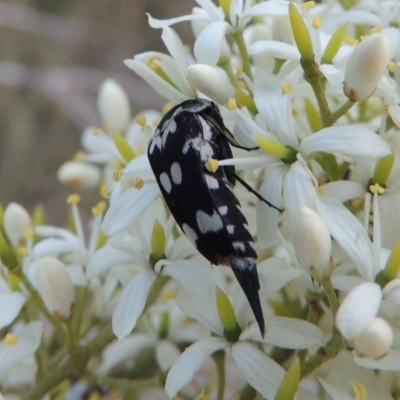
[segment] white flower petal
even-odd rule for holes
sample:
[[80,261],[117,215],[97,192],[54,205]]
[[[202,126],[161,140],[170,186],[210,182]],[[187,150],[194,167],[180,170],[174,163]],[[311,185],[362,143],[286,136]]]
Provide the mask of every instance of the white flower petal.
[[133,278],[129,284],[124,289],[117,303],[117,305],[112,317],[112,321],[113,331],[120,341],[127,336],[134,328],[138,319],[141,315],[145,306],[148,294],[151,287],[158,276],[151,271],[144,271]]
[[214,337],[209,337],[196,342],[185,350],[175,364],[171,367],[166,380],[165,389],[169,397],[172,399],[185,385],[191,381],[194,375],[200,368],[206,358],[215,352],[226,348],[230,345],[225,339]]
[[382,294],[380,286],[378,284],[370,282],[365,282],[350,291],[340,306],[336,316],[336,325],[344,337],[350,341],[362,333],[369,325],[376,316],[380,306],[382,298]]
[[169,370],[174,363],[178,360],[181,353],[179,349],[178,349],[176,345],[166,340],[162,340],[157,344],[156,349],[156,359],[159,366],[162,372],[164,373]]
[[103,360],[98,370],[99,375],[105,375],[109,373],[113,367],[129,358],[130,359],[134,359],[143,348],[154,347],[156,343],[156,339],[148,334],[136,334],[125,338],[125,339],[119,341],[115,341],[111,343],[103,350],[102,357]]
[[107,235],[112,235],[117,233],[128,227],[132,223],[153,203],[160,193],[158,186],[155,184],[147,184],[141,189],[131,188],[121,195],[110,207],[106,213],[103,221],[102,228],[103,232]]
[[257,4],[244,11],[241,18],[249,17],[264,16],[281,16],[288,15],[289,1],[281,0],[277,0],[273,1],[267,2]]
[[285,177],[284,186],[284,198],[285,210],[290,218],[293,218],[301,208],[306,207],[316,211],[317,196],[315,188],[310,176],[301,164],[300,162],[296,162],[291,165]]
[[[163,266],[163,275],[169,275],[182,284],[186,289],[200,298],[213,299],[215,298],[215,286],[217,279],[215,270],[209,265],[202,262],[187,260],[179,260]],[[186,243],[189,247],[192,244]]]
[[306,349],[314,345],[322,345],[323,341],[323,333],[318,327],[308,322],[299,319],[282,317],[275,316],[275,317],[268,318],[266,326],[266,334],[263,341],[266,343],[283,348],[294,349]]
[[360,198],[364,198],[365,190],[359,183],[350,181],[333,181],[335,182],[330,182],[320,187],[324,190],[324,196],[332,197],[342,203],[353,199]]
[[391,154],[390,146],[378,135],[372,131],[363,127],[355,125],[343,125],[325,128],[311,135],[303,140],[300,145],[300,150],[304,156],[316,152],[320,152],[337,153],[346,156],[362,156],[381,157]]
[[256,42],[249,46],[248,50],[250,55],[260,54],[266,54],[272,57],[285,60],[287,59],[300,61],[300,54],[298,50],[295,46],[284,43],[280,41],[270,40],[261,40]]
[[373,281],[374,277],[373,275],[372,254],[372,243],[367,233],[362,225],[359,221],[345,206],[331,198],[323,197],[318,204],[318,212],[328,226],[331,234],[348,256],[356,263],[359,272],[365,279]]
[[1,329],[10,324],[18,315],[21,309],[25,302],[25,296],[18,292],[13,292],[9,293],[4,293],[0,294],[0,309],[2,310],[0,314],[0,329]]
[[[182,293],[184,294],[179,294],[175,301],[183,313],[196,320],[202,325],[208,329],[212,332],[219,335],[223,335],[223,327],[218,314],[215,303],[211,303],[207,301],[204,301],[204,298],[195,296],[188,293]],[[215,297],[215,294],[212,299],[212,301]]]
[[393,371],[400,372],[400,350],[393,350],[392,348],[386,356],[377,360],[370,358],[364,357],[360,357],[353,353],[353,358],[355,363],[360,366],[364,368],[373,369],[383,371]]
[[139,61],[136,55],[134,60],[126,60],[124,61],[127,66],[133,70],[143,79],[154,89],[160,94],[171,101],[177,104],[187,100],[187,96],[179,91],[173,86],[162,78],[160,76],[147,66],[147,63]]
[[248,383],[266,399],[273,399],[285,374],[284,369],[278,364],[270,358],[247,342],[238,342],[232,346],[232,350],[231,353],[232,357],[244,376]]
[[283,82],[277,76],[262,70],[257,70],[255,75],[254,84],[255,88],[254,93],[254,100],[260,113],[265,121],[269,129],[279,138],[283,145],[291,146],[296,149],[298,148],[298,141],[293,129],[292,122],[292,109],[290,96],[283,94],[282,87]]
[[39,346],[43,329],[42,322],[36,321],[21,327],[12,334],[17,338],[17,344],[6,344],[4,340],[0,343],[0,374],[8,370],[12,366],[36,351]]
[[5,208],[3,217],[4,219],[3,224],[4,224],[3,228],[12,246],[18,247],[19,241],[23,239],[25,231],[32,229],[32,223],[31,218],[28,212],[20,205],[16,203],[11,203]]
[[[258,199],[256,203],[257,217],[257,225],[258,239],[257,244],[263,248],[268,248],[276,242],[278,225],[280,217],[279,212]],[[280,207],[281,203],[281,195],[282,189],[281,187],[284,175],[287,171],[287,166],[280,164],[272,170],[261,186],[259,192],[265,199],[275,206]]]
[[207,64],[211,66],[215,66],[218,62],[220,58],[223,40],[227,31],[232,28],[227,22],[223,21],[213,21],[206,27],[202,30],[196,40],[194,47],[194,54],[196,59],[199,64]]
[[338,387],[334,385],[331,384],[325,380],[319,377],[317,379],[321,384],[327,393],[328,393],[332,400],[353,400],[353,398],[347,391],[342,389],[342,387]]
[[114,266],[129,263],[133,261],[133,257],[130,253],[111,247],[107,246],[100,249],[94,253],[90,259],[86,270],[87,278],[90,279],[96,275],[106,271],[110,268]]
[[199,20],[210,21],[210,17],[204,14],[198,15],[191,14],[178,17],[170,19],[162,20],[157,19],[152,17],[148,14],[147,13],[150,27],[154,28],[155,29],[162,28],[173,25],[180,22],[190,21],[195,20]]

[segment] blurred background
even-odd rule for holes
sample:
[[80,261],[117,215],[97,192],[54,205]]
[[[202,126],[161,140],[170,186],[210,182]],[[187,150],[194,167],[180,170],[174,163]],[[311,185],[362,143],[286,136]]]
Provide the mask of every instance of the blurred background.
[[[166,51],[161,39],[161,30],[153,30],[148,25],[146,11],[159,20],[189,14],[195,2],[191,0],[14,0],[0,1],[0,202],[4,207],[10,202],[18,202],[31,212],[35,204],[42,203],[47,211],[47,223],[62,224],[67,214],[65,200],[71,190],[60,184],[56,178],[57,169],[63,162],[69,160],[80,148],[80,135],[86,126],[100,126],[96,97],[99,86],[108,77],[114,78],[123,86],[131,101],[133,115],[148,107],[160,107],[166,102],[122,62],[138,53],[151,50]],[[193,44],[193,39],[190,23],[182,23],[174,26],[184,43]],[[89,207],[100,198],[97,190],[92,193],[83,193],[83,206]]]

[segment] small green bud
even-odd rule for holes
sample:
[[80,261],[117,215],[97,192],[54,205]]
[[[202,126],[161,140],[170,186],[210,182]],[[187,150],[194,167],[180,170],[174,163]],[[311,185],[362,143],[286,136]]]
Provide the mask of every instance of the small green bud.
[[373,178],[373,182],[378,184],[383,187],[386,187],[386,183],[388,179],[392,169],[394,162],[395,159],[394,154],[390,154],[387,156],[383,157],[377,162],[374,173]]
[[154,225],[151,238],[151,246],[152,252],[150,258],[150,260],[153,265],[158,261],[165,258],[165,251],[166,241],[165,232],[163,227],[157,219]]
[[233,307],[229,299],[222,289],[216,286],[216,294],[217,308],[220,319],[224,328],[224,334],[227,339],[233,342],[237,341],[241,331],[240,327],[238,326],[236,318]]
[[323,55],[321,61],[322,64],[332,64],[333,60],[340,48],[346,35],[348,27],[348,23],[345,23],[337,29],[335,33],[332,36],[326,47]]
[[301,15],[294,4],[290,2],[289,7],[289,16],[294,38],[299,51],[303,60],[311,62],[314,60],[313,46],[308,28]]
[[280,159],[285,163],[290,164],[296,161],[296,156],[297,152],[292,148],[285,146],[278,142],[268,138],[260,136],[252,135],[252,138],[258,146],[266,152]]

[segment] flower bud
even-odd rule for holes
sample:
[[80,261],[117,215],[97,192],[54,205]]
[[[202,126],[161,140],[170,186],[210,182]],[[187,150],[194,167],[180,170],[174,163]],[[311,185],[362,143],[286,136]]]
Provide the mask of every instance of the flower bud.
[[345,77],[343,89],[344,93],[352,102],[361,101],[366,99],[373,94],[387,67],[390,60],[391,52],[391,47],[388,39],[384,34],[378,33],[372,35],[361,42],[357,45],[350,56],[345,69]]
[[130,106],[128,97],[121,86],[113,79],[107,79],[102,84],[99,90],[98,101],[98,107],[100,115],[105,126],[111,126],[112,129],[119,131],[124,131],[126,128],[130,120]]
[[32,223],[31,218],[27,211],[23,207],[18,204],[14,203],[10,203],[5,210],[4,215],[4,230],[11,245],[15,248],[19,246],[24,238],[24,233],[27,231],[32,229]]
[[369,357],[371,358],[378,359],[386,355],[391,347],[393,340],[393,332],[391,326],[383,319],[378,317],[373,319],[369,326],[358,336],[354,340],[354,347],[359,356]]
[[382,299],[382,292],[380,287],[378,284],[370,282],[364,282],[351,290],[341,304],[336,315],[336,326],[342,334],[345,339],[352,340],[361,334],[371,323],[378,313]]
[[93,188],[99,185],[101,177],[100,172],[98,168],[92,165],[81,162],[75,161],[68,161],[61,166],[57,172],[57,177],[59,181],[71,187],[78,188]]
[[224,329],[224,335],[230,342],[236,342],[241,332],[241,330],[237,323],[236,316],[232,305],[227,295],[216,285],[216,297],[217,307],[218,313]]
[[63,263],[57,259],[52,257],[44,257],[39,262],[36,273],[36,280],[37,288],[48,310],[54,314],[62,322],[69,320],[72,315],[74,307],[74,288],[70,277]]
[[301,265],[319,282],[331,275],[330,259],[331,257],[331,239],[328,227],[318,214],[309,208],[303,207],[296,214],[293,219],[292,225],[292,233],[293,237],[292,242]]
[[197,64],[188,66],[188,72],[187,77],[196,89],[219,104],[224,104],[231,98],[235,96],[235,91],[226,75],[215,68],[204,64]]

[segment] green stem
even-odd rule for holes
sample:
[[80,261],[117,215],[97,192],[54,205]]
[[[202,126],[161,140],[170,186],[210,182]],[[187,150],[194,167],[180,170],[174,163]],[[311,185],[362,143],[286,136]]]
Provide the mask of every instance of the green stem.
[[253,74],[252,74],[250,58],[247,49],[246,44],[244,40],[243,34],[243,30],[238,30],[231,35],[232,38],[235,42],[238,47],[239,53],[242,61],[243,69],[244,73],[252,80],[253,80]]
[[325,279],[321,282],[327,297],[330,308],[334,317],[335,317],[336,314],[339,307],[339,302],[334,288],[330,279],[329,278]]
[[76,320],[75,335],[80,338],[80,333],[85,307],[87,303],[87,299],[89,291],[89,287],[84,287],[81,291],[79,295],[78,304],[76,315]]
[[224,396],[225,384],[225,352],[223,351],[219,351],[215,353],[214,353],[212,357],[216,365],[218,378],[218,394],[217,399],[219,400],[223,400]]
[[104,328],[98,336],[84,348],[79,349],[75,356],[71,357],[61,366],[48,374],[45,378],[40,381],[27,393],[21,397],[21,400],[39,400],[64,380],[74,376],[80,376],[86,368],[88,362],[93,355],[98,354],[103,350],[105,346],[113,340],[114,336],[111,327],[110,323],[106,328]]
[[319,108],[323,127],[327,127],[333,125],[331,114],[325,94],[325,90],[326,78],[320,70],[318,64],[314,61],[311,62],[308,60],[301,59],[300,62],[304,71],[304,75],[305,79],[309,82],[312,88],[316,98]]
[[334,123],[350,109],[357,103],[352,102],[349,100],[345,103],[338,109],[331,114],[332,123]]
[[236,88],[239,88],[238,81],[234,72],[232,69],[231,62],[230,58],[226,57],[222,58],[221,58],[218,64],[226,73],[228,77],[231,84]]

